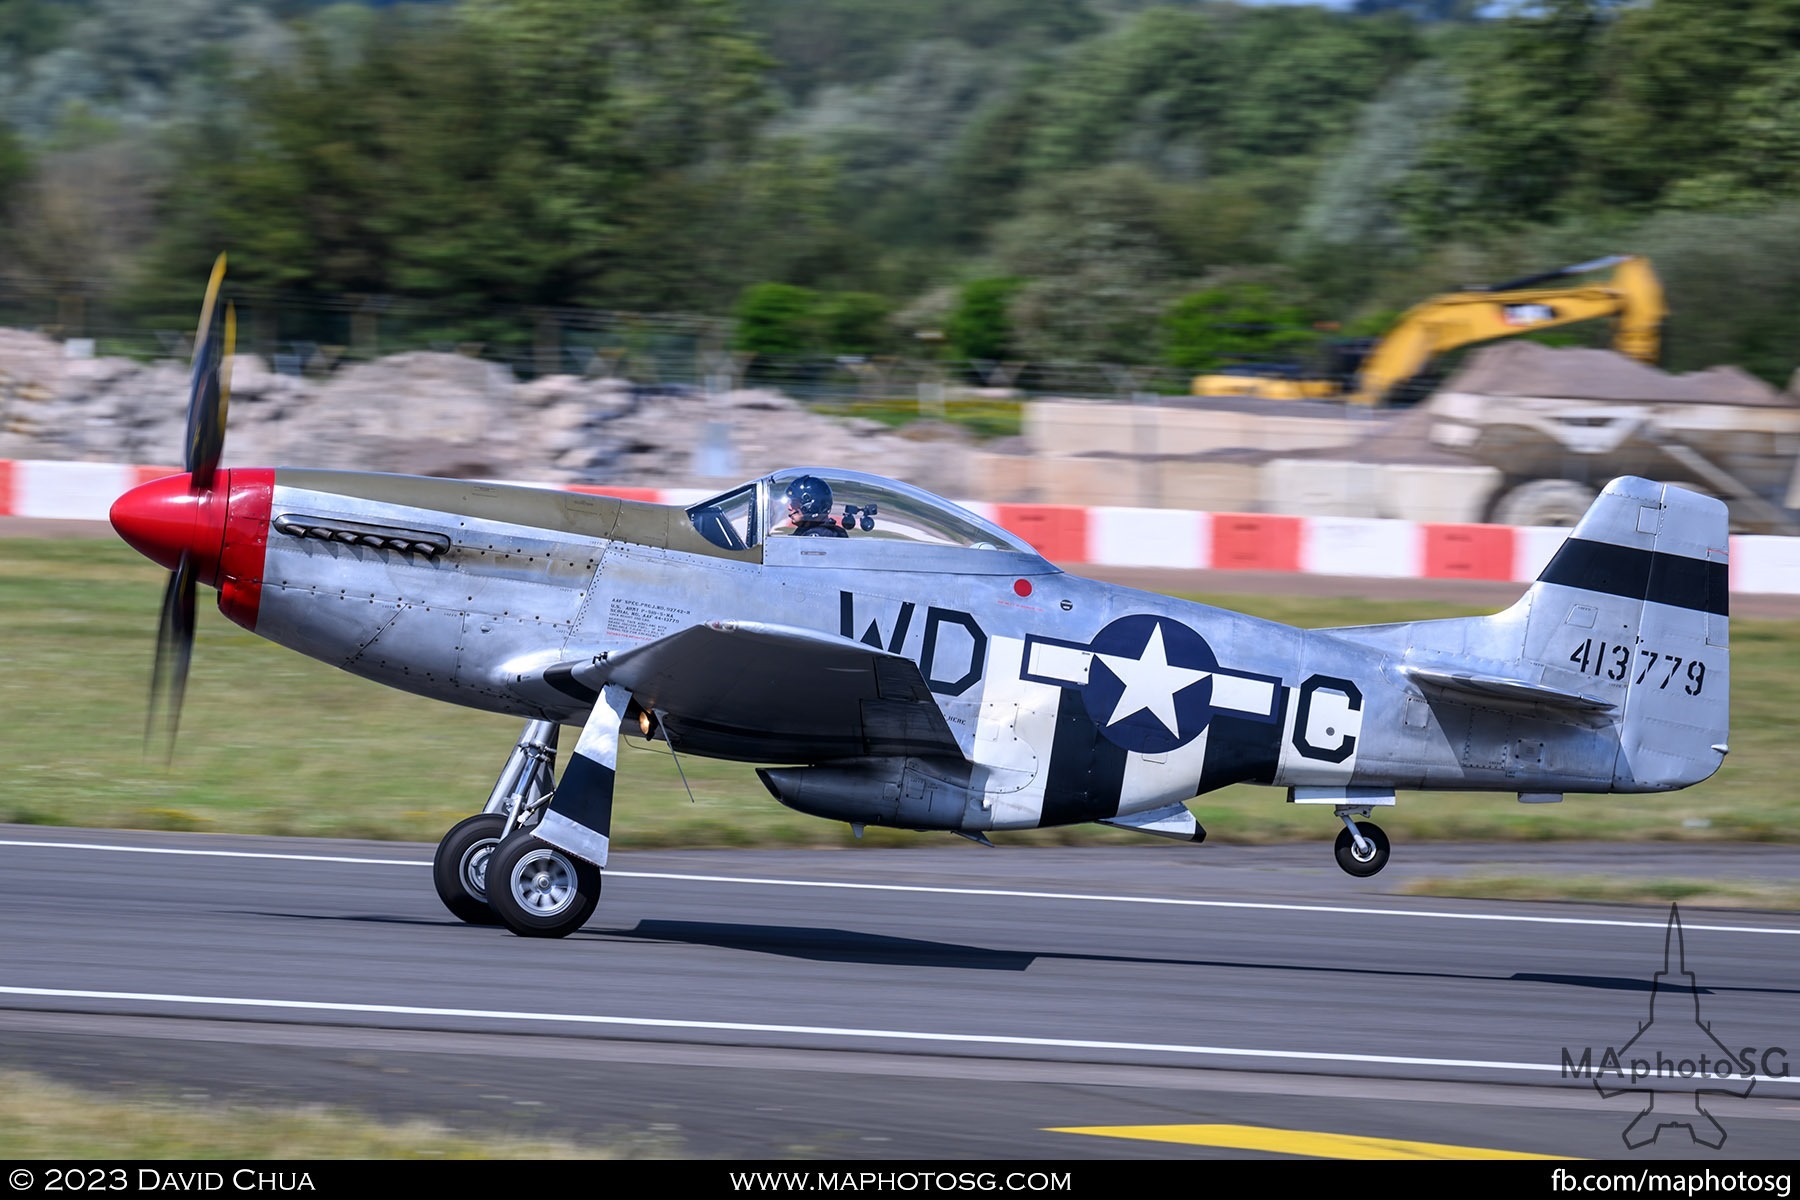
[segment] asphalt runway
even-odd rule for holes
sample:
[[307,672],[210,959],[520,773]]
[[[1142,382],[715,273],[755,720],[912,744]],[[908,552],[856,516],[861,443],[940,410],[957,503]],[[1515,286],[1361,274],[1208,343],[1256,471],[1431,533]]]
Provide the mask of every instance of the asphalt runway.
[[[1323,834],[1317,845],[995,849],[924,841],[920,850],[618,852],[595,919],[566,941],[529,940],[451,919],[431,889],[428,845],[0,826],[0,1067],[29,1069],[86,1087],[197,1100],[335,1104],[390,1118],[421,1116],[492,1135],[550,1134],[670,1157],[705,1159],[1060,1160],[1338,1154],[1355,1138],[1589,1158],[1800,1157],[1800,1080],[1770,1077],[1800,1057],[1800,914],[1684,908],[1685,961],[1698,990],[1663,979],[1667,910],[1656,907],[1445,900],[1394,895],[1406,878],[1530,862],[1532,871],[1796,879],[1800,854],[1790,847],[1398,846],[1388,872],[1358,881],[1336,870]],[[1602,1097],[1591,1080],[1562,1078],[1561,1054],[1626,1046],[1653,1012],[1656,1020],[1633,1046],[1675,1060],[1750,1046],[1767,1071],[1743,1098],[1709,1092],[1699,1101],[1728,1135],[1719,1150],[1698,1146],[1679,1124],[1637,1152],[1622,1140],[1646,1093]],[[1656,1100],[1658,1114],[1694,1114],[1693,1086]]]

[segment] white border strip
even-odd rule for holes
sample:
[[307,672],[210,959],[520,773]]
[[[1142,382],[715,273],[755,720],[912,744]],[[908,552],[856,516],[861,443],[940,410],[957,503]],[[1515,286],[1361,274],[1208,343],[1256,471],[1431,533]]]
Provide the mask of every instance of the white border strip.
[[18,461],[13,464],[13,514],[19,517],[105,521],[113,501],[134,485],[135,469],[122,465],[87,462]]
[[1410,522],[1352,517],[1307,517],[1302,522],[1299,557],[1300,570],[1306,573],[1338,576],[1423,578],[1425,562],[1422,528]]

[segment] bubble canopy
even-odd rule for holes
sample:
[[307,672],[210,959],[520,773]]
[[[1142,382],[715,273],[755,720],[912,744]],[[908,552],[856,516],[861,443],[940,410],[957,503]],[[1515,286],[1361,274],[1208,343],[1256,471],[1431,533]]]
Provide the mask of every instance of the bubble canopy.
[[[690,507],[687,512],[696,529],[711,542],[729,550],[746,549],[769,539],[815,533],[825,524],[847,538],[1037,554],[1029,544],[966,509],[922,489],[888,478],[847,470],[823,468],[790,468],[771,474]],[[812,517],[790,511],[790,486],[807,479],[796,491],[813,498]]]

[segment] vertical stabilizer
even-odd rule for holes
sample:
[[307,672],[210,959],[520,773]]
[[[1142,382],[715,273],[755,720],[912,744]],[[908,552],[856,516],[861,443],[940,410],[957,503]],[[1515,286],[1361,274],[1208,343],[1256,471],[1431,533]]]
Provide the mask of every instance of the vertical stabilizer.
[[1717,499],[1634,476],[1609,483],[1527,593],[1526,654],[1543,665],[1543,682],[1610,700],[1620,713],[1620,747],[1613,785],[1623,791],[1659,791],[1686,786],[1711,776],[1724,757],[1728,732],[1728,522],[1726,506]]

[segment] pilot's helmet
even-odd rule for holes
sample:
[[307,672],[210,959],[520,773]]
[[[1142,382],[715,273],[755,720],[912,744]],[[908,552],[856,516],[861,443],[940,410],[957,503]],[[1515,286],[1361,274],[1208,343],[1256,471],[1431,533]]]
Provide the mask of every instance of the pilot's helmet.
[[832,496],[829,486],[821,479],[807,474],[793,480],[788,486],[785,494],[789,509],[798,512],[803,520],[823,520],[829,517],[832,506]]

